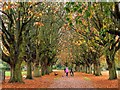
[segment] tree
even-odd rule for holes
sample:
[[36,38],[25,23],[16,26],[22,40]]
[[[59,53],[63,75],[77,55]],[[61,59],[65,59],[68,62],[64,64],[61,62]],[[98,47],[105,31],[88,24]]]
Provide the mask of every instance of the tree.
[[[11,76],[9,82],[23,82],[22,79],[21,68],[21,64],[23,60],[23,59],[20,58],[21,51],[22,37],[22,32],[26,30],[26,25],[28,25],[28,24],[34,16],[34,13],[32,11],[34,6],[40,3],[30,3],[20,2],[16,3],[4,2],[3,5],[2,11],[1,9],[0,12],[2,13],[2,17],[1,15],[0,17],[2,27],[1,29],[3,33],[2,36],[3,44],[6,48],[9,53],[8,59],[6,59],[2,58],[2,60],[6,62],[10,65],[11,69]],[[5,55],[3,51],[3,56]]]
[[[78,32],[87,38],[91,41],[91,39],[94,39],[96,44],[100,47],[102,46],[105,50],[104,51],[106,52],[104,52],[106,56],[106,60],[108,65],[109,71],[109,79],[116,79],[117,77],[116,72],[114,59],[116,51],[119,49],[119,40],[120,38],[118,36],[114,36],[117,35],[119,35],[119,33],[117,34],[116,35],[115,32],[119,32],[119,17],[118,3],[106,3],[108,4],[102,3],[81,3],[75,2],[77,3],[71,2],[66,5],[66,8],[65,8],[68,13],[68,17],[67,19],[70,24],[69,25],[77,32]],[[115,11],[113,11],[113,7],[112,9],[113,6]],[[113,35],[111,34],[115,34],[114,35]],[[118,30],[116,30],[117,28]],[[89,36],[86,36],[87,35]]]
[[[43,14],[41,18],[37,19],[38,20],[40,21],[35,23],[35,24],[37,32],[36,45],[36,55],[38,56],[36,56],[38,63],[35,63],[38,65],[40,61],[41,67],[41,73],[42,75],[47,74],[48,74],[52,71],[51,70],[53,63],[57,60],[55,60],[57,52],[58,42],[59,35],[59,31],[63,24],[64,23],[62,19],[63,19],[64,15],[63,9],[62,8],[64,7],[60,7],[60,5],[63,6],[63,3],[41,3],[43,4],[39,6],[39,7],[42,12],[42,14]],[[42,25],[42,27],[38,27],[40,26]],[[55,8],[56,7],[58,8]]]
[[[119,48],[119,38],[116,39],[117,36],[110,34],[106,33],[108,30],[108,33],[111,28],[115,28],[119,27],[116,25],[118,24],[114,22],[112,17],[112,14],[109,12],[112,11],[112,7],[111,9],[112,5],[114,8],[114,4],[110,3],[106,5],[103,3],[101,3],[96,5],[99,7],[100,7],[100,9],[101,13],[102,13],[103,13],[101,17],[100,18],[100,14],[98,17],[98,13],[100,13],[100,12],[99,12],[95,10],[96,17],[93,18],[96,19],[98,23],[94,22],[98,27],[97,30],[99,31],[100,37],[101,40],[98,40],[99,44],[103,46],[105,48],[106,48],[105,52],[107,64],[108,64],[109,74],[109,78],[110,80],[118,78],[117,77],[115,63],[115,59],[114,59],[116,52]],[[107,9],[110,8],[110,10]],[[118,45],[118,46],[116,45],[117,43]],[[106,23],[108,24],[105,24]]]
[[36,35],[33,29],[33,26],[34,22],[30,22],[28,26],[26,27],[26,31],[23,32],[23,36],[22,51],[22,55],[21,55],[26,63],[27,65],[27,75],[26,79],[32,79],[32,67],[33,69],[32,65],[35,61],[36,57],[36,50],[35,52],[36,49],[35,42],[34,42],[36,38],[34,36]]

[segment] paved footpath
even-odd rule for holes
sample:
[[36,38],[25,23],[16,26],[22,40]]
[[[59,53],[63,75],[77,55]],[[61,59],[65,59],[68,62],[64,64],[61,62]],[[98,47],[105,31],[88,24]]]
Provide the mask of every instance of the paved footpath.
[[63,76],[54,78],[54,83],[50,85],[49,89],[50,88],[94,88],[90,79],[86,77],[80,76],[82,77],[75,75],[74,77],[70,76],[66,77],[66,76],[61,77]]

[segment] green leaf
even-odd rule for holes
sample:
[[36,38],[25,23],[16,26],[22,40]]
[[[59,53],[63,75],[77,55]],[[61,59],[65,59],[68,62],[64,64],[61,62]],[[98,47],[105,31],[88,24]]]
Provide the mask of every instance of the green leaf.
[[75,6],[73,9],[74,12],[78,10],[77,6],[76,8]]
[[83,21],[79,20],[79,24],[82,24],[82,22]]
[[71,10],[67,7],[65,7],[66,12],[69,13],[70,11]]
[[77,11],[80,13],[82,13],[82,9],[81,8]]
[[67,17],[66,19],[69,23],[70,20],[71,19]]
[[110,10],[105,10],[105,12],[106,16],[110,16],[111,13]]
[[82,24],[82,21],[80,20],[76,20],[76,24]]
[[68,25],[73,26],[72,22]]
[[90,12],[88,11],[86,11],[87,18],[88,17],[90,16]]
[[85,14],[84,18],[88,18],[90,16],[90,12],[87,10],[85,13]]
[[75,18],[75,20],[79,20],[80,18],[80,16],[79,16]]
[[76,2],[71,2],[71,5],[74,5],[75,3]]

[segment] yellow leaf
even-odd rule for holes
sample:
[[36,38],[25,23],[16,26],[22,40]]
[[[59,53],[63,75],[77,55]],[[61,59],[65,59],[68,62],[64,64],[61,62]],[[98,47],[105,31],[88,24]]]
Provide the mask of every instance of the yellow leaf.
[[39,13],[39,16],[42,16],[42,13]]

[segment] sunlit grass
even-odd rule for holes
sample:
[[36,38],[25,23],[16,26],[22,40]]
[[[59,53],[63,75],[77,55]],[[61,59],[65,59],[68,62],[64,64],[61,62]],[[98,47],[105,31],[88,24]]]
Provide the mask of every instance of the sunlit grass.
[[[5,71],[5,76],[10,76],[11,72],[10,74],[10,71]],[[26,75],[28,73],[26,71],[22,71],[22,75]]]

